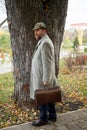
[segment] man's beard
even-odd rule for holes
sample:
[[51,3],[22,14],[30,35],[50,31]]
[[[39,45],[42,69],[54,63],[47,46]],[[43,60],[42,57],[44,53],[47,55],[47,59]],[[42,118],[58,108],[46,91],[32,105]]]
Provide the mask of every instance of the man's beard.
[[41,36],[37,37],[36,38],[37,42],[38,41],[43,37]]
[[39,41],[42,37],[39,37],[38,40]]

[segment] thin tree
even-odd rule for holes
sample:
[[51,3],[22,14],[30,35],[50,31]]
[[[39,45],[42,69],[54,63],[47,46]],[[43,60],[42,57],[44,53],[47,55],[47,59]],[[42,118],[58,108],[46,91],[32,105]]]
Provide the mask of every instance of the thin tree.
[[56,75],[58,75],[59,63],[59,54],[62,40],[63,36],[64,29],[66,16],[67,14],[67,10],[68,0],[5,0],[7,12],[9,29],[11,38],[11,45],[13,54],[14,76],[15,85],[14,86],[14,97],[17,102],[22,106],[28,105],[30,100],[29,97],[29,83],[30,79],[31,61],[33,52],[37,42],[36,42],[34,38],[32,29],[35,23],[40,21],[45,22],[48,28],[48,33],[51,38],[53,41],[55,48],[56,67],[55,65],[56,73]]

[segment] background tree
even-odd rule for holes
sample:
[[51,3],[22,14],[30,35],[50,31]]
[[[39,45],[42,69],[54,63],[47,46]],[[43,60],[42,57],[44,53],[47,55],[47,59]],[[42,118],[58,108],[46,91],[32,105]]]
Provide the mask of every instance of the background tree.
[[7,49],[9,52],[10,48],[10,40],[9,33],[5,33],[1,35],[0,36],[0,48],[4,49],[3,50]]
[[74,50],[78,50],[79,43],[78,38],[79,37],[75,37],[74,41],[73,42],[73,46]]
[[67,47],[68,49],[72,47],[71,46],[72,43],[70,39],[68,34],[66,33],[64,33],[63,39],[62,48],[66,49]]
[[7,12],[9,29],[11,36],[11,44],[13,55],[14,74],[15,85],[14,88],[14,97],[17,102],[22,106],[29,104],[29,83],[30,79],[31,61],[33,52],[37,42],[35,40],[33,34],[32,29],[35,23],[41,21],[45,22],[48,28],[48,32],[53,41],[55,48],[56,67],[55,65],[56,72],[56,75],[58,75],[58,71],[59,65],[58,66],[59,60],[59,56],[60,48],[64,30],[66,16],[67,14],[67,10],[68,0],[5,0]]

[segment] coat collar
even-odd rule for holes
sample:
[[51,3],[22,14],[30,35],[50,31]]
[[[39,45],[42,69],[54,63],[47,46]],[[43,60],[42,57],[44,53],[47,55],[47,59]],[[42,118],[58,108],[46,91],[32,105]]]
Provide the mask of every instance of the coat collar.
[[42,42],[45,38],[48,38],[48,35],[46,33],[38,42],[38,44]]
[[46,33],[38,42],[36,46],[37,49],[38,47],[44,39],[48,38],[48,35]]

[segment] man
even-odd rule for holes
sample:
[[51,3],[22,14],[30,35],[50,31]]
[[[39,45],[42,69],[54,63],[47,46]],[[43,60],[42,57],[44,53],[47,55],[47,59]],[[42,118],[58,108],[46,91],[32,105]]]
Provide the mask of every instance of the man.
[[[35,37],[38,42],[35,49],[32,60],[31,71],[31,76],[30,93],[30,98],[33,99],[34,99],[34,93],[36,89],[39,89],[45,87],[53,87],[57,86],[57,81],[55,75],[55,63],[54,48],[53,44],[51,40],[47,34],[47,30],[46,25],[42,22],[40,22],[35,24],[34,29],[33,27]],[[55,104],[53,103],[49,103],[51,104],[41,105],[39,106],[40,116],[39,120],[33,121],[32,124],[34,126],[40,126],[45,125],[49,122],[47,121],[50,120],[54,122],[55,122],[57,117],[56,114]],[[45,98],[44,96],[43,98]]]

